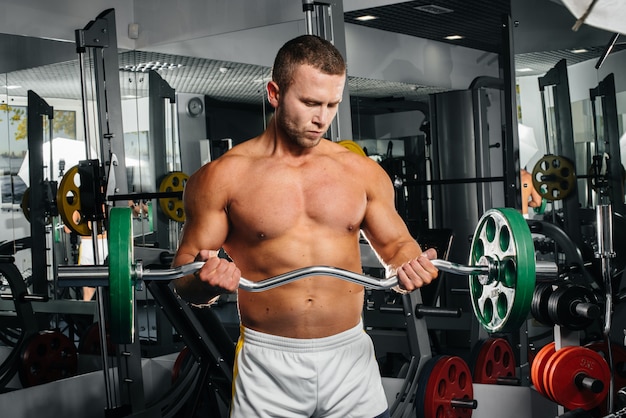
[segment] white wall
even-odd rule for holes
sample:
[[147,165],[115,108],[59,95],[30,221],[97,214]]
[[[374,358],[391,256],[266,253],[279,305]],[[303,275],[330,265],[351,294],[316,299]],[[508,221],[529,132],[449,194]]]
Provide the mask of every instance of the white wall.
[[456,89],[467,89],[474,78],[484,75],[498,77],[497,60],[493,60],[494,54],[439,42],[373,29],[346,23],[346,41],[348,53],[348,73],[353,76],[382,80],[412,83]]
[[57,0],[53,1],[43,0],[2,0],[0,7],[0,32],[10,34],[70,41],[75,43],[74,30],[84,28],[87,23],[94,19],[103,11],[111,8],[115,9],[118,44],[120,48],[134,49],[134,41],[127,37],[128,24],[134,21],[133,0]]
[[[302,2],[297,0],[230,0],[226,1],[208,0],[47,0],[2,0],[0,7],[0,32],[2,33],[53,39],[74,42],[74,31],[82,28],[106,9],[114,8],[116,17],[118,46],[123,49],[146,49],[183,41],[202,39],[220,34],[224,35],[251,29],[290,23],[296,21],[303,21]],[[364,7],[371,7],[399,2],[386,0],[368,0],[366,4],[361,4],[363,0],[348,0],[349,10]],[[128,37],[128,25],[132,23],[139,23],[139,36],[136,40]],[[254,40],[258,36],[246,36],[250,40]]]
[[269,0],[258,1],[240,0],[218,1],[194,0],[134,0],[135,10],[137,21],[140,25],[140,35],[136,46],[141,49],[175,42],[205,38],[216,35],[232,33],[253,28],[275,25],[304,19],[301,1]]
[[421,134],[420,127],[425,118],[424,114],[419,111],[408,111],[406,112],[401,112],[379,115],[375,117],[376,138],[381,139],[389,138],[414,137]]

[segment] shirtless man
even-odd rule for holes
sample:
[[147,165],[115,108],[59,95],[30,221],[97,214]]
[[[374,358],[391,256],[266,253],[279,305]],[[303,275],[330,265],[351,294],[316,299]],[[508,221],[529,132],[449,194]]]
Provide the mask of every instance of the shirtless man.
[[[305,35],[286,42],[274,61],[272,79],[267,86],[268,99],[275,112],[265,132],[235,147],[218,159],[202,167],[188,179],[184,195],[186,220],[174,266],[199,260],[206,261],[200,271],[175,281],[176,291],[190,303],[203,304],[220,293],[237,291],[240,276],[256,281],[307,266],[326,265],[361,273],[359,235],[361,230],[391,274],[398,274],[401,292],[413,290],[431,282],[439,273],[430,260],[437,256],[433,249],[423,253],[394,208],[394,190],[387,174],[377,163],[323,138],[337,112],[346,79],[346,67],[342,56],[330,43],[315,36]],[[305,278],[261,293],[237,292],[242,329],[237,348],[231,417],[385,417],[389,415],[371,339],[363,330],[361,319],[364,297],[364,287],[340,279],[322,276]],[[218,248],[223,248],[233,262],[215,256]]]

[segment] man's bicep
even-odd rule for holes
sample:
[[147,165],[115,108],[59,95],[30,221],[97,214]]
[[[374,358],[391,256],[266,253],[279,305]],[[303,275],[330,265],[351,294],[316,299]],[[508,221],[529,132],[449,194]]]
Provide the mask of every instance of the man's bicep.
[[376,187],[371,189],[368,198],[368,203],[362,228],[364,234],[373,248],[385,263],[390,262],[398,252],[400,247],[413,240],[403,220],[398,213],[395,207],[395,190],[390,180],[385,172],[383,177],[378,177],[376,181],[371,183]]
[[223,193],[213,190],[207,190],[207,184],[212,184],[216,180],[211,176],[194,176],[187,183],[184,197],[185,219],[175,260],[176,264],[184,264],[193,261],[200,250],[215,250],[220,248],[225,241],[228,231],[228,221],[225,209],[227,199]]
[[226,214],[223,210],[214,210],[207,208],[201,214],[197,214],[187,218],[182,230],[181,238],[175,262],[179,264],[183,264],[193,261],[200,250],[218,250],[223,244],[226,238],[228,231],[228,222]]

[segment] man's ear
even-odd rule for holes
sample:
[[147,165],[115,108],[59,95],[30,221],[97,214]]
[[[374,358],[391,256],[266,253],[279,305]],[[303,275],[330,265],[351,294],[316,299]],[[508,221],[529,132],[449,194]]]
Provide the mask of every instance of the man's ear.
[[276,108],[278,107],[279,95],[279,88],[277,84],[273,81],[269,81],[267,85],[267,89],[268,101],[272,107]]

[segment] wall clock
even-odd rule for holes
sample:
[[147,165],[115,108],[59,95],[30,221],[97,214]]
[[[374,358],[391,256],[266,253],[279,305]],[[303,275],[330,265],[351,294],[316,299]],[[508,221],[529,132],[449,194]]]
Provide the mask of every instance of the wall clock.
[[197,97],[192,97],[192,98],[188,100],[186,108],[188,115],[192,117],[197,117],[202,114],[204,106],[203,101],[201,98]]

